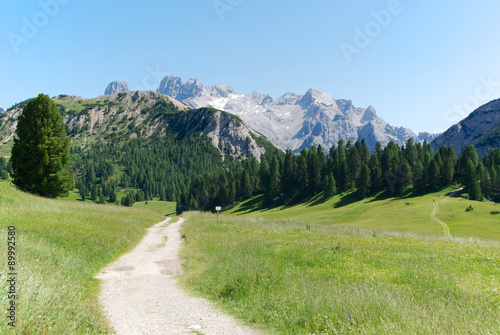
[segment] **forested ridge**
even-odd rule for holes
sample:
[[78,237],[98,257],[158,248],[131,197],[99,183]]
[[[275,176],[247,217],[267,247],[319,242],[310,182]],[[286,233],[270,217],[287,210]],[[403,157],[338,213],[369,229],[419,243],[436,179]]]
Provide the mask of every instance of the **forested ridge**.
[[254,195],[263,194],[266,204],[283,205],[296,203],[322,192],[325,198],[348,191],[355,191],[359,200],[386,191],[392,196],[401,196],[405,194],[425,194],[459,182],[466,187],[464,196],[474,200],[488,199],[500,203],[500,149],[495,150],[489,155],[480,160],[473,145],[466,147],[458,158],[453,147],[448,148],[442,147],[435,153],[429,143],[416,143],[411,139],[401,148],[392,141],[384,148],[378,143],[372,154],[364,141],[352,143],[341,140],[326,153],[320,146],[302,150],[299,155],[294,155],[291,150],[287,151],[284,157],[275,156],[259,164],[253,159],[235,163],[228,169],[211,176],[207,174],[199,175],[192,180],[189,188],[182,195],[177,207],[178,212],[189,210],[213,210],[215,205],[226,206]]
[[132,139],[122,145],[118,143],[111,143],[93,146],[87,150],[72,148],[73,162],[73,167],[76,174],[75,186],[83,199],[89,198],[97,202],[117,202],[117,193],[120,189],[128,195],[123,197],[122,204],[129,205],[136,201],[150,200],[159,196],[159,200],[172,201],[178,200],[182,192],[185,192],[189,184],[190,176],[208,172],[213,173],[224,166],[219,152],[204,138],[187,137],[179,141],[172,139]]
[[[263,138],[250,133],[247,142],[253,139],[265,152],[259,160],[249,155],[235,155],[228,150],[214,147],[213,142],[202,130],[218,111],[214,109],[182,110],[166,97],[152,92],[129,92],[101,98],[87,100],[76,97],[59,96],[54,99],[66,121],[67,132],[72,142],[71,153],[71,168],[75,176],[73,188],[80,193],[82,200],[90,199],[98,203],[119,203],[131,206],[134,202],[154,199],[178,202],[178,212],[186,210],[212,210],[216,206],[227,207],[250,197],[262,194],[264,202],[270,205],[294,204],[321,193],[325,199],[339,193],[352,192],[360,199],[384,192],[391,196],[428,193],[456,183],[466,186],[465,195],[474,200],[485,199],[500,202],[500,149],[479,160],[474,146],[466,147],[458,157],[454,149],[442,147],[435,152],[429,143],[417,143],[411,138],[403,147],[391,142],[383,149],[379,142],[371,153],[364,140],[354,142],[341,140],[329,150],[314,146],[295,155],[289,149],[285,154]],[[0,178],[8,179],[12,169],[9,159],[0,158]],[[7,131],[14,121],[12,116],[1,126],[4,136],[9,136]],[[231,115],[228,119],[239,127],[242,121]],[[23,102],[16,107],[19,112],[28,102]],[[17,115],[13,109],[9,115]]]
[[[91,99],[62,95],[52,98],[65,121],[66,132],[71,141],[71,167],[74,177],[73,189],[78,191],[82,200],[89,199],[98,203],[119,203],[130,206],[137,201],[156,199],[176,202],[188,188],[193,176],[204,174],[213,175],[229,167],[233,161],[250,157],[254,152],[260,157],[272,155],[279,150],[262,135],[246,127],[238,117],[212,108],[192,109],[163,95],[153,92],[137,92],[122,93]],[[13,140],[12,129],[16,129],[16,123],[30,99],[9,109],[0,124],[0,135],[6,139],[1,145],[6,155]],[[8,179],[13,170],[7,157],[0,160],[0,178]]]

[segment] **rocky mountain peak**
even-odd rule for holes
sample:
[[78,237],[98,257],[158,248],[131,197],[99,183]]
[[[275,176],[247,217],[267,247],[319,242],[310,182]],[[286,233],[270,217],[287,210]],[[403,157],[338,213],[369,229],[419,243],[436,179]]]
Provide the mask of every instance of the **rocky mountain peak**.
[[335,100],[330,94],[321,92],[313,89],[309,89],[302,97],[299,102],[299,105],[305,108],[311,107],[311,105],[322,106],[332,106],[336,104]]
[[277,104],[282,105],[292,105],[296,103],[299,99],[299,96],[296,94],[291,92],[287,92],[276,101]]
[[162,82],[158,91],[183,102],[193,108],[210,107],[236,115],[251,127],[264,135],[283,149],[291,149],[297,152],[304,148],[313,145],[320,145],[325,148],[335,145],[339,139],[355,141],[365,139],[371,149],[379,141],[384,147],[391,140],[402,146],[411,136],[418,141],[417,136],[410,129],[394,127],[390,125],[377,115],[374,107],[370,106],[366,109],[354,106],[351,100],[345,99],[335,100],[332,95],[310,88],[305,94],[301,95],[289,92],[274,101],[270,96],[255,92],[238,95],[230,85],[204,87],[198,79],[192,78],[185,84],[177,77],[166,77]]
[[363,122],[368,122],[376,119],[377,117],[376,111],[374,107],[370,105],[365,111],[361,120]]
[[233,86],[227,85],[215,85],[217,86],[213,86],[213,90],[222,97],[225,98],[229,97],[231,95],[237,94],[236,93],[232,87]]
[[157,92],[171,97],[175,99],[181,92],[183,84],[183,80],[179,77],[173,76],[166,76],[162,80],[158,89]]
[[0,113],[1,113],[5,112],[5,108],[2,106],[0,106]]
[[127,83],[124,81],[112,81],[107,87],[105,91],[104,95],[108,95],[110,94],[126,92],[129,90],[128,87]]
[[494,147],[498,147],[500,144],[497,133],[497,129],[500,128],[500,99],[496,99],[478,108],[457,124],[451,127],[432,142],[433,147],[436,149],[443,146],[447,147],[454,146],[458,155],[468,145],[473,144],[477,147],[478,154],[483,155],[490,151]]
[[[260,104],[263,105],[268,103],[272,103],[274,101],[272,97],[270,95],[266,95],[262,100]],[[254,92],[254,94],[257,93],[259,92]]]
[[174,76],[166,76],[161,82],[157,91],[157,92],[171,97],[177,100],[182,101],[186,99],[201,95],[204,89],[203,84],[196,78],[190,78],[185,84],[180,77]]

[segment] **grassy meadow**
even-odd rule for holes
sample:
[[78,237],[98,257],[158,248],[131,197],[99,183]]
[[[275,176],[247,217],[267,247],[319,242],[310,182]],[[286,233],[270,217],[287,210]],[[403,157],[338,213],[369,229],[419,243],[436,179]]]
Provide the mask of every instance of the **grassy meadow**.
[[[302,220],[306,220],[318,224],[333,224],[356,228],[366,228],[415,233],[439,235],[443,235],[443,228],[436,222],[430,216],[436,203],[440,207],[436,217],[449,224],[452,235],[462,237],[475,237],[500,240],[500,215],[489,214],[494,211],[500,211],[500,204],[485,203],[458,198],[447,198],[448,194],[458,187],[454,186],[438,192],[420,196],[411,196],[399,198],[388,197],[384,194],[358,201],[354,194],[350,193],[335,196],[325,201],[321,194],[309,200],[294,206],[266,207],[261,205],[262,197],[252,198],[223,213],[243,217],[265,218],[273,220],[285,218]],[[476,210],[468,212],[464,210],[471,205]]]
[[[319,198],[288,208],[261,208],[255,198],[228,211],[217,224],[215,214],[187,213],[183,229],[186,241],[182,250],[185,272],[181,277],[182,285],[197,294],[217,302],[222,308],[242,319],[277,334],[500,334],[500,216],[488,214],[499,206],[446,197],[449,190],[426,196],[398,199],[371,198],[360,202],[350,202],[340,195],[322,203]],[[439,204],[438,218],[450,223],[452,238],[444,237],[442,227],[430,218],[435,201]],[[474,211],[464,212],[471,203]]]
[[[144,233],[146,228],[164,219],[164,214],[171,212],[174,205],[170,204],[163,208],[156,203],[130,208],[113,205],[100,205],[41,198],[18,191],[7,182],[0,182],[0,232],[4,245],[0,247],[2,262],[0,277],[3,292],[0,296],[1,316],[0,334],[109,334],[107,323],[101,314],[98,302],[99,285],[94,276],[101,268],[138,243]],[[17,277],[16,286],[18,293],[16,309],[16,329],[7,325],[7,308],[9,301],[7,294],[7,237],[9,225],[16,227],[16,248],[15,252]]]

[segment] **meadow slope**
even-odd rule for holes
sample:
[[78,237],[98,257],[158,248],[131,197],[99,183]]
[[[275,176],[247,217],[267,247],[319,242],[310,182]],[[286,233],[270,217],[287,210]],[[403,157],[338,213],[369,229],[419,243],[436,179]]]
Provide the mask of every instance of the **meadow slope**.
[[[0,249],[2,260],[2,269],[0,276],[3,293],[7,292],[7,235],[9,226],[15,227],[16,234],[15,261],[17,298],[15,329],[7,325],[7,307],[10,301],[7,294],[0,294],[0,318],[5,321],[0,323],[0,334],[40,334],[45,332],[52,334],[104,334],[109,332],[107,321],[103,318],[97,297],[99,289],[98,280],[94,278],[101,268],[138,243],[147,227],[163,220],[164,216],[161,212],[144,209],[128,208],[112,205],[91,205],[83,203],[48,199],[34,196],[18,191],[7,182],[0,182],[0,234],[3,238],[4,244]],[[164,208],[163,213],[171,212],[171,208]]]
[[[349,194],[324,201],[319,196],[294,207],[266,208],[259,205],[260,198],[250,199],[221,215],[217,224],[215,214],[187,213],[183,230],[186,240],[181,256],[186,259],[185,272],[180,280],[186,288],[216,302],[230,313],[278,334],[494,334],[500,333],[500,237],[498,215],[489,214],[499,206],[460,199],[444,199],[451,189],[425,196],[397,199],[372,198],[361,201],[349,201]],[[442,226],[431,218],[434,204],[439,201],[438,217],[445,222],[449,221],[452,237],[445,237]],[[464,212],[471,203],[474,211]]]

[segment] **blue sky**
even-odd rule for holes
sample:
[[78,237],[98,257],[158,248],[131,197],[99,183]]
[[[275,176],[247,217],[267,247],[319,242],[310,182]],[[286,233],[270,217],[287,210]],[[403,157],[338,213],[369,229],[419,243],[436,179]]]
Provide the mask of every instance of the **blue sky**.
[[468,112],[493,99],[500,98],[500,19],[500,4],[497,0],[456,1],[404,0],[269,1],[257,0],[184,0],[100,1],[58,0],[24,1],[4,0],[0,6],[0,105],[7,107],[43,92],[50,95],[69,94],[90,98],[102,95],[107,84],[114,80],[126,80],[130,89],[156,89],[163,75],[178,75],[186,81],[191,77],[198,77],[204,85],[230,84],[240,94],[256,91],[269,94],[276,99],[288,91],[303,95],[310,87],[330,94],[337,99],[352,99],[354,106],[365,107],[373,105],[379,115],[392,125],[408,127],[415,131],[443,131],[466,116]]

